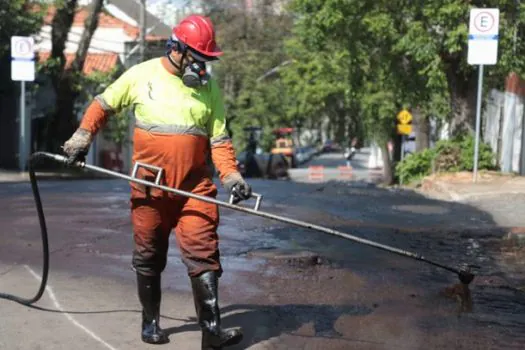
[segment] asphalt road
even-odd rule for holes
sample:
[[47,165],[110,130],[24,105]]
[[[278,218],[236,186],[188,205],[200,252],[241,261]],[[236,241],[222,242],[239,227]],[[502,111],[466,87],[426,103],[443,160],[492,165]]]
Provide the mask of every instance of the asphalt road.
[[[472,283],[473,312],[462,312],[453,285],[458,282],[456,276],[433,267],[320,233],[222,209],[222,222],[219,230],[224,273],[220,288],[225,326],[243,326],[246,337],[237,349],[521,349],[525,339],[525,304],[519,290],[525,283],[521,262],[490,215],[469,205],[431,200],[412,192],[381,189],[363,181],[310,183],[252,180],[253,189],[265,195],[262,210],[338,229],[369,239],[422,253],[429,258],[454,265],[465,262],[481,264],[480,276]],[[50,234],[51,268],[48,290],[37,305],[48,310],[38,310],[0,299],[0,349],[198,349],[199,337],[188,280],[174,240],[170,248],[168,265],[163,276],[162,326],[170,333],[170,345],[150,346],[139,342],[140,313],[133,273],[130,268],[132,244],[127,183],[119,180],[40,181],[46,217]],[[28,297],[37,290],[41,270],[41,251],[37,219],[28,183],[0,183],[0,291]],[[330,155],[316,160],[327,167],[336,167],[339,160]],[[222,191],[219,199],[227,199]]]

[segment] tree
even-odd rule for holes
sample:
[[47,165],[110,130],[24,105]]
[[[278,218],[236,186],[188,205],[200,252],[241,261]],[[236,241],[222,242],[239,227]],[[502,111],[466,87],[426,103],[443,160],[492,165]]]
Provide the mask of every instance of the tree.
[[364,128],[369,137],[380,145],[385,156],[385,180],[391,183],[392,173],[387,151],[387,141],[391,138],[394,124],[392,119],[399,100],[402,96],[396,84],[400,82],[398,71],[394,66],[401,64],[393,58],[387,55],[385,42],[374,35],[369,25],[377,25],[386,29],[391,23],[374,11],[369,12],[371,3],[354,1],[346,2],[343,7],[340,1],[326,1],[322,3],[313,1],[295,1],[293,10],[300,15],[294,30],[295,37],[290,40],[293,57],[302,62],[288,70],[296,69],[295,77],[309,77],[298,81],[295,88],[299,94],[310,94],[304,99],[317,107],[310,117],[317,118],[325,113],[336,127],[336,141],[350,141],[346,137],[345,128],[356,134]]
[[[512,0],[500,1],[477,1],[447,0],[430,2],[421,0],[325,0],[294,0],[292,9],[297,20],[293,30],[296,46],[302,46],[302,52],[308,52],[307,59],[318,57],[324,66],[331,68],[331,73],[313,74],[306,85],[291,87],[304,92],[310,83],[325,87],[346,84],[346,92],[337,96],[338,102],[355,119],[363,121],[369,136],[385,147],[386,141],[394,136],[395,115],[403,107],[411,109],[420,125],[428,126],[428,118],[432,116],[451,121],[455,133],[472,130],[477,76],[474,67],[469,66],[466,61],[468,13],[471,7],[497,7],[501,9],[500,39],[500,63],[488,73],[487,82],[499,88],[510,71],[524,72],[525,62],[525,45],[519,34],[523,26],[525,14],[520,3]],[[316,107],[334,105],[334,95],[326,94],[320,89],[319,94],[322,102],[312,99]],[[425,135],[420,135],[420,149],[428,145],[428,127]],[[340,119],[332,112],[332,124]]]
[[0,2],[0,20],[2,25],[0,27],[0,57],[4,57],[10,53],[10,44],[11,36],[15,35],[22,36],[26,36],[35,33],[41,24],[43,13],[32,6],[31,1],[25,0],[13,0],[9,1],[4,1]]
[[46,63],[44,70],[51,76],[56,94],[56,107],[54,112],[48,120],[46,131],[47,149],[51,151],[58,152],[64,141],[73,133],[77,126],[75,111],[75,102],[80,93],[82,87],[79,83],[90,43],[93,35],[98,25],[99,16],[103,6],[103,0],[94,0],[90,6],[90,13],[85,22],[84,30],[80,39],[77,51],[71,65],[67,66],[64,50],[77,8],[77,0],[61,1],[55,1],[56,11],[52,21],[52,46],[51,57]]
[[224,92],[228,127],[232,131],[236,148],[243,148],[246,144],[244,128],[250,126],[258,126],[263,127],[263,146],[267,149],[271,146],[272,135],[269,131],[277,127],[289,126],[293,122],[286,113],[285,107],[290,104],[287,97],[284,93],[284,87],[279,79],[258,79],[270,70],[289,59],[284,50],[284,40],[289,34],[292,22],[287,13],[279,13],[274,10],[277,0],[267,0],[258,2],[256,7],[250,12],[246,7],[246,2],[242,0],[211,0],[202,3],[206,10],[206,14],[211,17],[216,27],[219,44],[223,47],[225,53],[218,65],[214,66],[214,73],[218,78]]
[[475,67],[469,66],[466,59],[469,12],[472,7],[495,7],[500,9],[500,45],[499,52],[500,60],[497,66],[489,70],[487,82],[495,87],[501,87],[507,74],[512,71],[524,72],[525,64],[525,45],[517,33],[523,28],[525,17],[523,11],[525,4],[512,0],[483,0],[473,1],[453,0],[428,2],[424,1],[399,0],[375,2],[377,6],[382,6],[396,21],[400,35],[396,43],[395,51],[409,61],[411,65],[417,68],[417,74],[426,80],[425,87],[434,103],[429,102],[426,113],[450,119],[453,132],[457,134],[466,131],[472,131],[474,126],[477,76]]

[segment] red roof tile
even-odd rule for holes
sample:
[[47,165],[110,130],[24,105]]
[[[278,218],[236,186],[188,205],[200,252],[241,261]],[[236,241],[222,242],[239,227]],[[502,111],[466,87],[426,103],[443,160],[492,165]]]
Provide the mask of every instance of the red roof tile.
[[[101,28],[123,28],[126,34],[134,40],[138,39],[140,30],[138,26],[133,26],[103,11],[100,13],[98,27]],[[73,21],[72,27],[84,27],[84,22],[88,17],[91,10],[87,7],[79,7],[76,11]],[[44,18],[44,23],[50,25],[56,11],[56,6],[48,6],[46,15]],[[147,35],[145,39],[153,41],[167,39],[167,37]]]
[[[83,73],[86,75],[96,72],[110,72],[117,64],[119,59],[118,54],[114,53],[87,53],[86,60],[83,69]],[[39,52],[39,62],[42,63],[46,61],[50,56],[50,52]],[[74,54],[66,54],[66,67],[70,66],[74,59]]]

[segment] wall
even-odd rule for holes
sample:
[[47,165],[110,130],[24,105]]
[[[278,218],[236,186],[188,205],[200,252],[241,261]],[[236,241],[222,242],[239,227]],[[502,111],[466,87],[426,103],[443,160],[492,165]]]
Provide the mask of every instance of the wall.
[[503,172],[514,172],[525,176],[525,134],[524,111],[525,89],[525,81],[519,78],[516,74],[512,73],[507,78],[504,92],[493,90],[490,91],[485,102],[486,104],[483,116],[483,141],[490,144],[496,155],[500,167]]

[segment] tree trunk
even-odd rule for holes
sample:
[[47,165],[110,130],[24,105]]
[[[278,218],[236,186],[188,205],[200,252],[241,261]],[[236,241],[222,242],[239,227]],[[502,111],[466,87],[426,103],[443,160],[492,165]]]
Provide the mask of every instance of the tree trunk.
[[345,142],[346,126],[346,118],[345,111],[341,109],[338,108],[336,112],[337,114],[337,124],[335,137],[335,141],[339,143],[342,147],[346,144]]
[[393,184],[394,177],[392,163],[390,159],[388,148],[388,143],[387,141],[383,141],[378,143],[378,145],[381,151],[383,163],[383,180],[384,184],[389,185]]
[[92,5],[93,7],[89,17],[86,19],[84,29],[79,44],[76,56],[71,66],[71,72],[81,72],[83,68],[93,34],[98,26],[99,16],[102,10],[103,6],[103,0],[95,0]]
[[53,73],[53,82],[57,92],[59,83],[66,61],[64,51],[66,47],[66,43],[73,21],[77,4],[77,0],[72,0],[64,3],[64,6],[58,6],[52,21],[52,28],[51,37],[52,43],[51,54],[51,58],[55,59],[59,59],[60,64]]
[[475,125],[476,89],[476,75],[474,71],[465,76],[458,76],[457,73],[460,70],[456,67],[460,64],[454,62],[449,65],[447,72],[447,78],[450,90],[450,98],[452,111],[451,132],[452,136],[456,136],[463,133],[473,133]]
[[[350,104],[349,115],[347,115],[347,132],[349,145],[351,142],[355,137],[359,142],[362,137],[362,133],[361,128],[362,126],[358,117],[360,111],[358,106],[354,103],[355,104]],[[359,145],[354,145],[357,147]]]
[[393,137],[393,155],[392,160],[394,164],[398,163],[401,159],[402,147],[402,136],[396,133]]
[[74,102],[78,94],[73,90],[71,81],[72,79],[68,72],[64,72],[63,76],[61,77],[56,99],[56,107],[54,117],[51,123],[49,124],[51,137],[48,138],[47,143],[49,151],[59,153],[61,152],[60,146],[68,139],[75,130],[77,123],[74,114]]
[[426,149],[430,146],[430,123],[427,117],[421,113],[420,109],[415,109],[413,113],[413,123],[415,135],[415,152],[420,152]]
[[68,34],[71,29],[75,13],[77,2],[76,0],[65,2],[65,6],[58,8],[52,23],[52,58],[59,58],[61,64],[53,73],[53,81],[56,94],[56,106],[55,113],[49,118],[46,130],[47,143],[46,147],[49,151],[56,152],[60,152],[60,146],[71,136],[78,124],[76,118],[74,109],[75,101],[78,96],[78,92],[74,88],[76,77],[82,73],[83,68],[92,37],[98,25],[98,21],[99,15],[102,10],[103,0],[97,0],[92,3],[90,15],[86,18],[84,31],[80,40],[76,55],[70,67],[65,68],[66,60],[64,55]]

